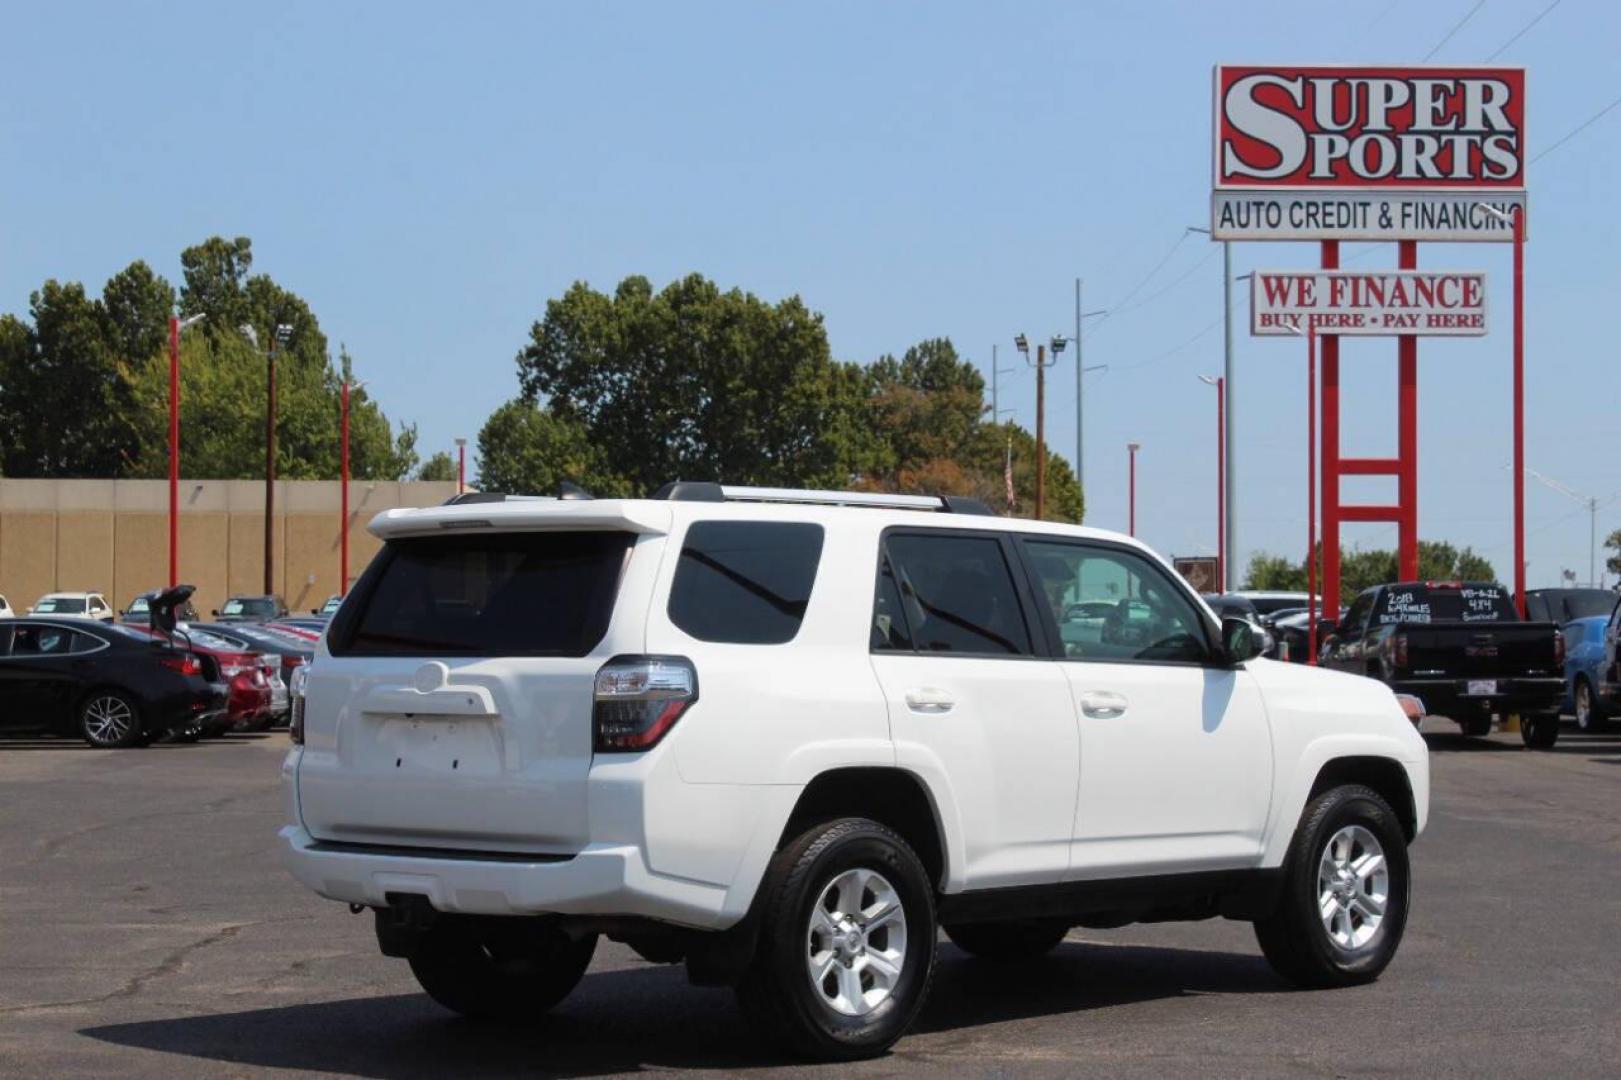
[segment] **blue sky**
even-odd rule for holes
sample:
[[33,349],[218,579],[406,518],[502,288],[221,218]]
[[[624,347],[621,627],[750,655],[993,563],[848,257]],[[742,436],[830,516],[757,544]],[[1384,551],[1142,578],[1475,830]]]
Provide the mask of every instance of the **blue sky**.
[[[1075,276],[1085,278],[1087,306],[1116,308],[1087,338],[1087,404],[1088,521],[1124,528],[1127,441],[1139,440],[1139,533],[1168,554],[1214,551],[1214,393],[1194,377],[1221,367],[1220,257],[1206,238],[1180,234],[1208,217],[1210,66],[1221,61],[1405,62],[1422,59],[1477,3],[1187,3],[495,4],[326,3],[125,5],[39,4],[10,10],[0,95],[0,310],[25,312],[28,292],[49,276],[98,285],[136,256],[177,282],[179,249],[213,233],[253,237],[256,265],[310,300],[333,343],[345,342],[391,418],[418,423],[425,451],[448,447],[517,390],[513,358],[546,301],[580,278],[606,290],[632,272],[662,283],[693,270],[773,299],[796,292],[824,315],[835,356],[863,360],[942,334],[988,371],[992,343],[1001,345],[1004,405],[1033,427],[1033,378],[1011,349],[1012,335],[1070,332]],[[1528,250],[1528,463],[1587,495],[1617,494],[1615,342],[1602,326],[1617,301],[1621,108],[1529,168],[1532,242]],[[1420,344],[1420,535],[1474,545],[1510,576],[1508,247],[1423,245],[1420,266],[1487,270],[1494,321],[1488,338]],[[1236,338],[1239,553],[1305,549],[1304,357],[1298,344],[1249,338],[1241,321]],[[1528,67],[1528,143],[1533,156],[1616,97],[1621,4],[1565,0],[1495,59]],[[1394,450],[1395,342],[1377,340],[1346,344],[1345,452],[1377,456]],[[1587,577],[1587,512],[1534,481],[1528,486],[1530,582],[1551,585],[1566,566]],[[1546,7],[1548,0],[1488,0],[1436,51],[1433,62],[1482,62]],[[1055,447],[1073,452],[1075,380],[1068,356],[1050,380],[1048,432]],[[1312,245],[1250,244],[1235,248],[1235,270],[1312,265]],[[1393,478],[1348,483],[1347,501],[1394,502]],[[1393,546],[1393,526],[1349,526],[1347,544]],[[1347,246],[1354,266],[1394,265],[1394,247]],[[1621,525],[1620,500],[1600,510],[1600,535]]]

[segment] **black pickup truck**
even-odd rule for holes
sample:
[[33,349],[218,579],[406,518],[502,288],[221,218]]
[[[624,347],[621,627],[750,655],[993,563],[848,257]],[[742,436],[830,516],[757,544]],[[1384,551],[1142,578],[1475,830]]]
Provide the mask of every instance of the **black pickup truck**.
[[1453,718],[1468,736],[1489,733],[1492,713],[1520,715],[1524,744],[1537,748],[1551,747],[1557,739],[1559,709],[1563,695],[1564,641],[1555,623],[1521,621],[1507,590],[1495,583],[1452,582],[1415,582],[1378,585],[1359,594],[1339,621],[1320,622],[1321,664],[1381,680],[1397,692],[1421,698],[1427,712]]

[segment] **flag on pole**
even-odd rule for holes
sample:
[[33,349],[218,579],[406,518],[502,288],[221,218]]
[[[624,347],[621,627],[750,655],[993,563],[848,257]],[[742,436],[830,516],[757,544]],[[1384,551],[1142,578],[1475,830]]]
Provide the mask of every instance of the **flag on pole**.
[[1007,442],[1004,471],[1005,493],[1007,508],[1010,512],[1014,510],[1016,504],[1013,475],[1011,440],[1009,435]]

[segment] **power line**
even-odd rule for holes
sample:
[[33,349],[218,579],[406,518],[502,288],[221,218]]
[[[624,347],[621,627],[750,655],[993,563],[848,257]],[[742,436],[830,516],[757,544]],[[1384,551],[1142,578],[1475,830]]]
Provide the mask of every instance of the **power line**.
[[1612,101],[1564,136],[1532,157],[1527,164],[1533,164],[1564,144],[1621,104],[1621,96]]
[[1213,244],[1209,252],[1189,269],[1163,287],[1134,304],[1116,310],[1115,314],[1125,314],[1139,309],[1152,303],[1172,290],[1185,281],[1217,255],[1221,249]]
[[1485,62],[1490,62],[1510,47],[1554,9],[1558,6],[1561,0],[1553,0],[1550,4],[1523,26],[1501,46],[1485,58]]
[[[1133,298],[1159,271],[1173,256],[1187,238],[1188,234],[1184,229],[1178,236],[1177,240],[1165,254],[1141,280],[1123,297],[1110,306],[1111,311],[1119,310]],[[1107,321],[1109,315],[1104,315],[1100,322]]]
[[1427,62],[1483,7],[1485,0],[1478,0],[1474,5],[1425,55],[1420,62]]

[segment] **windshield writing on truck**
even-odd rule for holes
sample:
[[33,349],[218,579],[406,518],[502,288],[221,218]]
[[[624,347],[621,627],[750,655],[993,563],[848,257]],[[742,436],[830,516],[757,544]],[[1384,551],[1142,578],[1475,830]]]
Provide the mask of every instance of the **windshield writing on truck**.
[[1434,622],[1512,621],[1518,618],[1504,589],[1498,585],[1450,588],[1414,587],[1394,588],[1386,591],[1374,618],[1375,624],[1420,624]]

